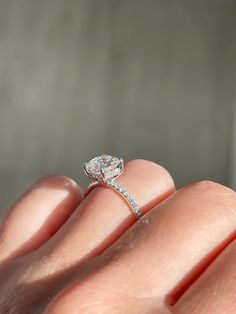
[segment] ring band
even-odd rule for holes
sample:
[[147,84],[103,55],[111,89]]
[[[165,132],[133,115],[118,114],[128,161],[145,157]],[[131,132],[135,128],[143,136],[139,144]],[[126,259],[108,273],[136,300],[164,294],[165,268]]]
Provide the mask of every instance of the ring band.
[[126,200],[129,204],[133,212],[138,219],[142,217],[142,214],[140,209],[133,197],[127,192],[125,188],[115,182],[115,179],[121,175],[123,171],[124,167],[124,162],[122,158],[119,158],[108,155],[101,155],[103,156],[96,157],[91,160],[87,163],[84,164],[84,170],[86,175],[94,181],[88,186],[89,191],[91,187],[94,187],[99,184],[103,184],[107,186],[112,188],[121,194]]

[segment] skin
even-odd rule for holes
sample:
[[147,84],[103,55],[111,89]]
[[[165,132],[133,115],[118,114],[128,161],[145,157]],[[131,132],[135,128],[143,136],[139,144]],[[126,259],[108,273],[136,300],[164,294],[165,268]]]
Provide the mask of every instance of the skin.
[[233,190],[213,182],[205,181],[192,184],[176,192],[171,175],[162,167],[152,162],[141,160],[134,160],[126,163],[124,173],[116,180],[132,194],[145,215],[137,221],[129,206],[123,198],[112,189],[101,186],[96,187],[87,194],[72,180],[63,176],[47,176],[36,182],[9,210],[0,224],[0,313],[9,313],[26,314],[30,313],[59,314],[100,314],[154,314],[170,313],[183,314],[229,314],[236,313],[236,245],[235,241],[236,217],[236,195]]

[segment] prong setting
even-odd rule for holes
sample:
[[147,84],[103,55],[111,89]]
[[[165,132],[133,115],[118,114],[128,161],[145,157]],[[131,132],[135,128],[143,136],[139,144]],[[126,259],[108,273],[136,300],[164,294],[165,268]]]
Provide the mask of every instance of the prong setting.
[[103,155],[94,158],[88,162],[84,164],[84,171],[87,176],[95,181],[95,182],[105,184],[116,190],[118,192],[125,198],[130,205],[133,211],[137,218],[141,218],[141,212],[137,204],[134,199],[125,189],[115,182],[115,179],[119,177],[122,173],[124,169],[124,162],[123,158],[119,157],[115,157],[108,155]]

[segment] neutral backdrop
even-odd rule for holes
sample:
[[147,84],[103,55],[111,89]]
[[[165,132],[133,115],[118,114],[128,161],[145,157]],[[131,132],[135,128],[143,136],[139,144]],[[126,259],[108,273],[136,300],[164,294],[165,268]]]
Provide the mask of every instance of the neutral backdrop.
[[173,176],[178,188],[195,180],[210,179],[235,187],[236,168],[233,162],[236,158],[234,116],[236,101],[236,1],[228,0],[145,0],[39,0],[0,0],[0,211],[4,211],[15,198],[38,177],[48,173],[61,173],[73,178],[85,186],[88,182],[82,171],[83,162],[101,153],[107,153],[122,156],[126,159],[143,158],[152,160],[165,166]]

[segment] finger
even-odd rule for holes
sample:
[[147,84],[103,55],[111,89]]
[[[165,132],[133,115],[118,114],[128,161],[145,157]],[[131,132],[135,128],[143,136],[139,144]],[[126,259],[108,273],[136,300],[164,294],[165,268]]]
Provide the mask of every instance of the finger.
[[206,313],[213,314],[229,314],[236,313],[236,273],[235,269],[236,261],[236,243],[234,240],[216,259],[205,272],[191,287],[180,299],[173,307],[174,313],[179,314],[191,313],[192,314],[201,314]]
[[79,274],[77,288],[73,292],[79,302],[73,305],[82,307],[86,304],[92,304],[95,298],[101,303],[112,304],[122,313],[127,305],[120,301],[128,295],[131,303],[136,305],[136,310],[146,304],[146,312],[149,313],[160,307],[171,306],[176,300],[194,281],[220,252],[232,239],[235,235],[236,219],[236,195],[234,191],[215,183],[209,182],[202,182],[190,186],[177,192],[150,212],[147,216],[147,222],[140,221],[132,228],[116,243],[99,257],[99,266],[94,271],[96,275],[90,276],[90,280],[80,282]]
[[0,262],[2,262],[16,256],[23,255],[37,248],[48,240],[61,226],[67,219],[82,199],[82,191],[75,182],[70,179],[63,176],[46,176],[38,181],[14,204],[1,224],[0,229]]
[[[126,201],[112,189],[102,186],[98,186],[90,192],[57,235],[43,249],[42,254],[52,255],[50,262],[57,266],[53,267],[63,268],[76,263],[86,257],[98,255],[109,246],[129,228],[136,220],[136,218]],[[135,160],[126,164],[124,173],[117,181],[128,190],[130,194],[134,197],[141,209],[143,214],[160,202],[174,191],[174,186],[172,178],[164,168],[152,162],[141,160]]]

